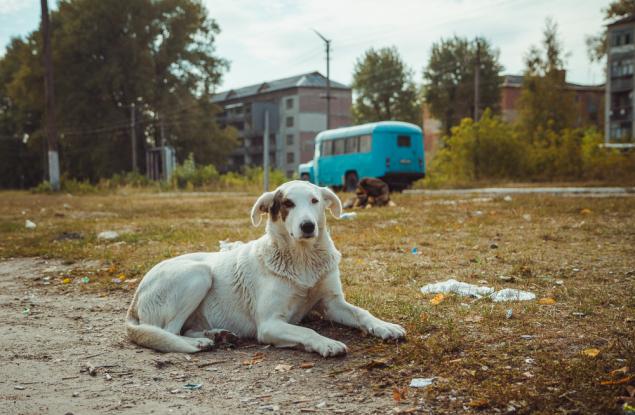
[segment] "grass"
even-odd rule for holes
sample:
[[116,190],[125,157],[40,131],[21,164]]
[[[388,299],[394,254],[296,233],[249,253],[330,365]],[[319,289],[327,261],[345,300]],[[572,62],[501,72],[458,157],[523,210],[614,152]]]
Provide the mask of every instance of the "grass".
[[[351,357],[343,365],[355,365],[357,356],[388,360],[388,367],[368,370],[368,383],[379,391],[407,385],[412,377],[437,377],[435,384],[424,390],[409,390],[409,400],[421,399],[437,414],[469,411],[532,413],[620,413],[617,397],[625,395],[624,385],[601,385],[602,381],[618,379],[609,372],[627,365],[630,375],[635,369],[635,198],[597,198],[515,195],[512,202],[485,198],[443,198],[420,195],[395,195],[396,208],[362,210],[354,221],[330,221],[334,241],[342,253],[342,279],[348,299],[381,317],[404,325],[408,330],[408,342],[398,344],[381,342],[368,337],[351,345]],[[264,229],[251,227],[247,214],[256,196],[142,193],[73,196],[5,192],[0,195],[0,258],[27,256],[55,257],[78,263],[71,274],[51,276],[54,287],[61,290],[79,289],[103,294],[113,290],[133,290],[144,273],[159,260],[190,251],[217,250],[219,240],[251,240],[261,235]],[[497,303],[449,295],[437,306],[418,290],[423,284],[447,279],[534,291],[539,298],[554,298],[556,304],[522,303]],[[95,236],[103,230],[115,230],[123,234],[119,240],[105,243]],[[589,347],[601,350],[595,359],[580,353]],[[24,229],[26,218],[38,224],[35,230]],[[111,280],[123,275],[128,283],[116,284]],[[83,276],[91,278],[88,284],[78,283]],[[78,233],[81,239],[67,238],[70,233]],[[503,281],[499,276],[512,276],[513,281]],[[513,310],[513,318],[505,318],[509,308]],[[420,254],[411,254],[415,246]]]

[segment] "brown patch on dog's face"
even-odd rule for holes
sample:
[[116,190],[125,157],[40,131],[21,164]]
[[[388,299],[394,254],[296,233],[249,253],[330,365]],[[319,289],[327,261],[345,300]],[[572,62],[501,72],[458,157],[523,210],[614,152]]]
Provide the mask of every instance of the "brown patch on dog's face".
[[285,198],[281,191],[277,191],[274,196],[273,200],[269,213],[272,221],[276,221],[280,217],[284,223],[289,214],[290,209],[291,209],[296,205],[289,199]]

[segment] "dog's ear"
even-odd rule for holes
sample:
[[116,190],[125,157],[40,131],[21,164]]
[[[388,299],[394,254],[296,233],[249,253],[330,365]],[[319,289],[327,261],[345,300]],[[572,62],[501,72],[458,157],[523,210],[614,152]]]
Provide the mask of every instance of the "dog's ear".
[[339,198],[333,191],[326,187],[322,187],[320,188],[322,196],[326,202],[326,206],[330,211],[333,216],[338,219],[340,218],[342,210],[342,204]]
[[273,202],[274,196],[274,192],[265,192],[259,197],[253,206],[251,212],[251,221],[254,226],[258,226],[261,221],[261,215],[268,212]]

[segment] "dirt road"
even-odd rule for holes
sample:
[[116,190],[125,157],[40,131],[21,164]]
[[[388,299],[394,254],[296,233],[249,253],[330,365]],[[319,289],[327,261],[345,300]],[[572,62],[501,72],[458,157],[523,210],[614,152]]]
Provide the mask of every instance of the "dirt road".
[[[168,413],[189,414],[232,413],[388,413],[396,406],[389,391],[375,391],[364,383],[365,368],[349,370],[365,363],[359,358],[324,359],[316,355],[294,350],[278,350],[253,343],[243,344],[236,349],[217,350],[194,355],[164,354],[137,347],[125,340],[123,322],[130,294],[119,291],[106,296],[82,292],[79,285],[62,294],[45,279],[80,264],[64,265],[59,261],[47,261],[40,259],[14,259],[0,263],[0,359],[2,363],[2,376],[0,380],[0,414],[112,414]],[[313,326],[322,333],[346,342],[353,349],[360,334],[314,321]],[[202,384],[199,390],[187,390],[185,384]],[[94,374],[89,373],[86,366],[92,366]]]

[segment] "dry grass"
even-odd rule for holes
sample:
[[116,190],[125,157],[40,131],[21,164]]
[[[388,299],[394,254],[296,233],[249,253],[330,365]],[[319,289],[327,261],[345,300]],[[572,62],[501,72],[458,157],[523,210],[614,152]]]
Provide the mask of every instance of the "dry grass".
[[[599,382],[618,378],[608,373],[627,365],[629,375],[635,371],[635,198],[594,198],[542,196],[516,196],[513,200],[440,198],[417,195],[396,195],[398,207],[360,211],[356,220],[331,222],[333,239],[342,253],[342,278],[349,300],[389,320],[403,324],[410,331],[407,343],[383,343],[369,337],[352,345],[352,358],[343,361],[343,370],[356,363],[356,357],[388,360],[388,367],[369,370],[368,385],[383,394],[408,384],[412,377],[437,377],[436,383],[425,390],[410,390],[407,394],[410,402],[423,398],[436,414],[468,411],[534,413],[620,413],[616,397],[624,394],[624,385],[603,385]],[[219,239],[250,240],[263,233],[249,224],[248,213],[255,196],[132,194],[78,196],[2,193],[0,197],[0,258],[23,256],[61,257],[69,261],[98,260],[94,268],[79,268],[69,275],[52,275],[51,285],[61,290],[79,289],[89,291],[132,290],[147,269],[161,259],[191,251],[217,249]],[[449,296],[436,307],[429,302],[432,296],[419,293],[421,285],[452,277],[466,282],[525,289],[556,300],[554,305],[542,305],[535,302],[502,304]],[[97,241],[96,233],[111,229],[125,232],[118,242]],[[114,284],[111,279],[123,273],[133,283]],[[588,347],[601,350],[595,359],[580,353]],[[38,223],[35,230],[24,229],[25,218]],[[83,239],[68,239],[69,232],[79,233]],[[515,277],[510,283],[499,279],[501,275]],[[87,285],[78,282],[85,275],[92,280]],[[62,284],[63,278],[71,278],[71,284]],[[510,307],[514,318],[505,318]],[[415,246],[420,255],[410,253]]]

